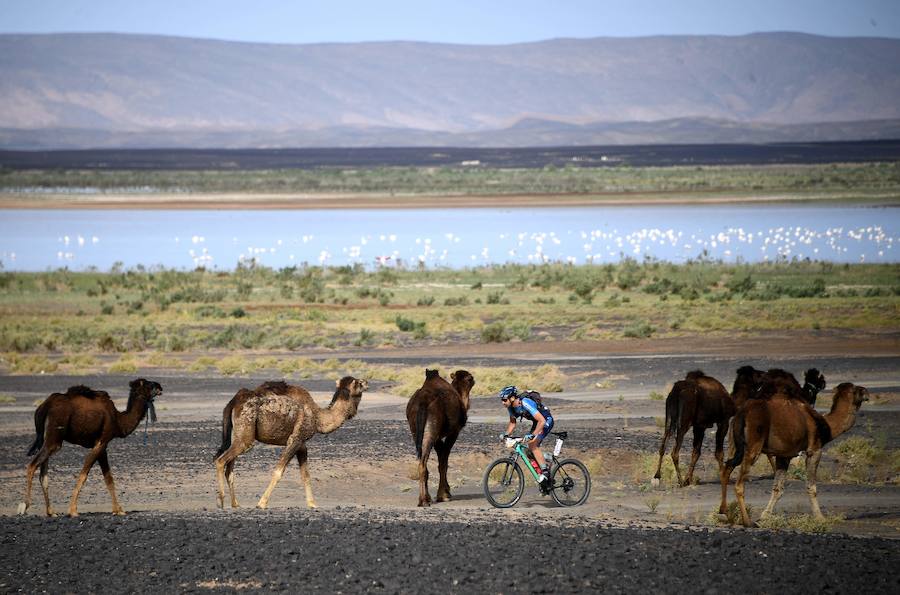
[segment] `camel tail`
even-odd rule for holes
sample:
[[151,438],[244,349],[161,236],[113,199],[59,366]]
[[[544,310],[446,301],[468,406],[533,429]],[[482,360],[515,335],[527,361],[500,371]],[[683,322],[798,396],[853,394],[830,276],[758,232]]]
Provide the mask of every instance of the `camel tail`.
[[425,428],[427,420],[428,409],[427,404],[421,402],[416,414],[416,426],[415,443],[417,455],[417,459],[421,460],[422,454],[422,448],[424,437]]
[[232,399],[226,406],[223,412],[222,437],[222,443],[216,453],[215,458],[217,458],[223,454],[231,445],[231,437],[233,425],[231,414],[234,406],[234,402]]
[[27,456],[34,456],[42,447],[44,443],[46,418],[47,417],[48,403],[46,399],[35,411],[34,417],[36,437],[28,451]]
[[666,401],[666,423],[669,432],[677,435],[683,408],[682,400],[678,398],[674,387]]
[[729,468],[737,468],[742,462],[744,455],[746,443],[745,428],[745,416],[741,411],[734,417],[733,428],[733,438],[735,450],[734,457],[725,463]]

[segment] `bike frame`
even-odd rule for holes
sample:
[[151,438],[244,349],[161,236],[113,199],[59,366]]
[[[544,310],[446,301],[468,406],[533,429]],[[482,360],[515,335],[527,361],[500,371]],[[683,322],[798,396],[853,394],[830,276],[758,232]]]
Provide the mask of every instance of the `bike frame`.
[[[539,474],[534,469],[530,462],[528,454],[529,450],[523,442],[517,442],[513,448],[519,457],[523,459],[524,465],[528,470],[536,483],[539,483]],[[558,462],[555,455],[552,455],[552,464],[558,464]]]

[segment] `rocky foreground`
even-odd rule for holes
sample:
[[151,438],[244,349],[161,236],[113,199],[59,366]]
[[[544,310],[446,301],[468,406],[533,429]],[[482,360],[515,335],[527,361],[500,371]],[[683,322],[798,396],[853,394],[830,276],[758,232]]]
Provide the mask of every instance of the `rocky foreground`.
[[0,592],[157,592],[225,590],[312,592],[377,592],[394,593],[633,592],[640,590],[675,592],[900,593],[900,542],[892,540],[752,531],[622,526],[575,518],[536,521],[520,511],[378,510],[340,507],[326,511],[295,509],[186,513],[139,512],[119,519],[108,514],[88,514],[78,518],[0,517]]

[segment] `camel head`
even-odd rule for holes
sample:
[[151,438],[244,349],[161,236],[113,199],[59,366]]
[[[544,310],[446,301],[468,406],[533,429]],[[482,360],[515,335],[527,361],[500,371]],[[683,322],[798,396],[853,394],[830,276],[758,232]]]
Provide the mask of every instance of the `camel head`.
[[841,403],[847,403],[852,406],[854,412],[859,410],[863,402],[869,400],[869,392],[867,388],[855,385],[852,383],[847,382],[839,384],[835,389],[832,411]]
[[352,405],[350,417],[354,416],[362,397],[363,392],[368,389],[368,384],[367,380],[362,379],[357,379],[351,376],[347,376],[336,381],[336,389],[331,402],[332,406],[340,401],[345,401]]
[[130,402],[134,397],[144,402],[149,412],[150,420],[155,423],[157,419],[154,404],[154,399],[163,393],[163,389],[159,383],[141,378],[129,382],[130,391],[129,400]]
[[463,399],[467,410],[468,409],[469,403],[469,396],[471,391],[475,384],[475,380],[471,373],[465,370],[457,370],[451,374],[451,384]]
[[824,376],[816,368],[812,368],[806,371],[804,379],[804,389],[811,392],[813,391],[815,395],[826,387],[826,381]]
[[749,385],[753,387],[757,387],[761,384],[765,372],[756,369],[752,366],[749,365],[740,367],[737,371],[733,389],[733,394],[741,386]]

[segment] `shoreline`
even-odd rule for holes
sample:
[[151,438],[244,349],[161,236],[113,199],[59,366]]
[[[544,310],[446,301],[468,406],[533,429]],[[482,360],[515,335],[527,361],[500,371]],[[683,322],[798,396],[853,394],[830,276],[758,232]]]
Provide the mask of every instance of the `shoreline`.
[[72,194],[34,194],[0,193],[0,209],[7,210],[291,210],[406,209],[503,208],[570,208],[585,207],[725,205],[755,204],[774,205],[782,204],[828,206],[850,204],[863,207],[900,207],[900,193],[863,194],[841,193],[743,195],[736,193],[661,193],[654,193],[462,195],[433,195],[262,193],[132,194],[117,193],[84,195]]

